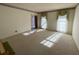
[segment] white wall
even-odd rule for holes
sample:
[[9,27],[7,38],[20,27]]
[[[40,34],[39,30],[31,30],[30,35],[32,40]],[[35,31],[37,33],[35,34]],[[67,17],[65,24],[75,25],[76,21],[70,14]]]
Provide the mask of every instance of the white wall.
[[[2,39],[16,34],[30,30],[31,30],[31,15],[35,15],[37,14],[26,11],[21,10],[13,8],[12,8],[5,6],[0,5],[0,39]],[[19,32],[14,32],[17,30]]]
[[75,12],[75,15],[73,27],[73,38],[79,50],[79,5],[78,5]]

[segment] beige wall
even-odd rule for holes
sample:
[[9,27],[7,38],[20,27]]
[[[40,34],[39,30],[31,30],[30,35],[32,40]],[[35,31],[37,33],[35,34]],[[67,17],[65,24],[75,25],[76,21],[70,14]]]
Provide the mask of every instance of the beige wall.
[[47,15],[47,29],[50,30],[56,31],[57,21],[57,12],[48,12]]
[[[48,25],[47,29],[49,30],[53,30],[56,31],[57,25],[57,11],[55,12],[48,12],[47,15],[48,21]],[[74,9],[70,9],[72,10],[69,10],[69,16],[68,25],[68,29],[67,33],[70,34],[72,34],[73,20],[74,18]]]
[[[12,8],[5,6],[0,5],[0,39],[8,37],[16,34],[30,30],[31,30],[31,17],[32,15],[36,15],[37,14],[33,13],[21,10]],[[19,32],[14,32],[17,30]]]
[[73,24],[74,19],[75,9],[71,9],[69,12],[69,16],[68,23],[68,32],[66,33],[71,34],[72,34]]
[[41,28],[41,14],[39,14],[37,15],[38,23],[38,28]]
[[73,38],[79,50],[79,5],[78,5],[75,12],[74,22],[73,27]]

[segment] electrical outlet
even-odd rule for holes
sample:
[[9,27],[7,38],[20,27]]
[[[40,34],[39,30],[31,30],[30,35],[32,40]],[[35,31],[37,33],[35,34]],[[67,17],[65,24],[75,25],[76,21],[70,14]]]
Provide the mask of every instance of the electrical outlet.
[[15,32],[18,32],[16,29]]

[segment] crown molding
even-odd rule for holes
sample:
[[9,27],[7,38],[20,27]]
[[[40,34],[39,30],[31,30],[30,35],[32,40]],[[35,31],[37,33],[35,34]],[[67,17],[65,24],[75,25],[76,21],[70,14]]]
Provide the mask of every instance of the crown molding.
[[79,4],[78,2],[77,4],[75,7],[67,8],[59,9],[55,10],[51,10],[47,11],[37,12],[30,10],[23,8],[22,8],[15,6],[9,5],[4,3],[0,3],[0,5],[7,6],[8,7],[17,9],[30,12],[37,13],[39,14],[45,12],[53,12],[62,10],[71,9],[75,9]]
[[6,6],[12,8],[21,10],[30,12],[37,13],[37,12],[30,10],[18,7],[10,5],[4,3],[0,3],[0,5]]
[[77,8],[75,7],[70,7],[72,8],[66,8],[54,10],[47,11],[39,12],[37,13],[41,13],[46,12],[44,13],[49,12],[54,12],[62,10],[66,10],[67,9],[68,10]]

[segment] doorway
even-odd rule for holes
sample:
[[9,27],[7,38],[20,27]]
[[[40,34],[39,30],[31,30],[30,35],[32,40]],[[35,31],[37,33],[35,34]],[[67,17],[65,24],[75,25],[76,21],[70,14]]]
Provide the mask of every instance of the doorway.
[[32,30],[37,29],[38,25],[36,24],[38,24],[37,21],[37,16],[32,16],[32,22],[31,20],[32,25],[31,23],[31,28]]

